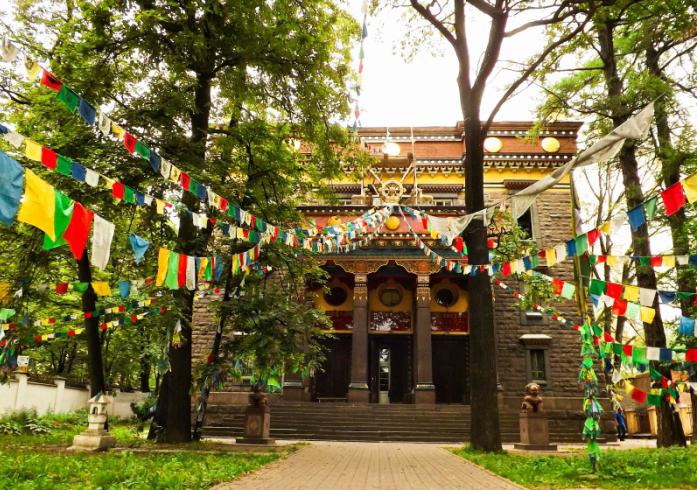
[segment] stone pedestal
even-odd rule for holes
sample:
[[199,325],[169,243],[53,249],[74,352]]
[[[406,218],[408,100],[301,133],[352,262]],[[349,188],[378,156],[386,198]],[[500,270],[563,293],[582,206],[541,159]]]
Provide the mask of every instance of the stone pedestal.
[[520,443],[513,444],[515,449],[523,450],[544,451],[557,451],[557,444],[549,444],[549,433],[547,415],[543,412],[529,412],[521,411],[519,416],[520,430]]
[[266,445],[275,444],[274,440],[270,438],[270,407],[266,405],[257,406],[253,405],[249,405],[246,409],[245,416],[245,426],[244,437],[237,439],[236,443],[247,444],[261,444]]
[[92,431],[91,429],[86,431],[73,437],[73,443],[69,450],[76,451],[105,451],[116,446],[116,439],[106,431],[102,430]]

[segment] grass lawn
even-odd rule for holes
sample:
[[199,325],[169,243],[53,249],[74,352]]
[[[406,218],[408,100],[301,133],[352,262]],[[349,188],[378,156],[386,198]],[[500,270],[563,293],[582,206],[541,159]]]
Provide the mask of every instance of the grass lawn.
[[36,489],[115,489],[119,488],[150,489],[192,489],[207,488],[215,484],[228,481],[288,454],[294,448],[288,448],[273,452],[254,453],[225,450],[221,446],[204,442],[177,446],[159,445],[142,439],[133,422],[117,421],[111,423],[110,431],[117,439],[117,444],[128,449],[96,454],[76,453],[65,451],[73,436],[86,428],[86,416],[82,414],[66,416],[35,417],[30,420],[40,427],[44,427],[45,433],[32,434],[25,428],[26,420],[14,420],[14,426],[24,428],[21,434],[2,434],[4,424],[12,421],[6,418],[0,421],[0,489],[11,488],[15,490]]
[[613,489],[678,489],[697,488],[697,445],[684,448],[618,450],[603,451],[597,476],[590,476],[590,464],[584,452],[561,456],[532,456],[508,453],[490,454],[475,451],[465,447],[454,452],[460,456],[527,488],[538,489],[583,487]]

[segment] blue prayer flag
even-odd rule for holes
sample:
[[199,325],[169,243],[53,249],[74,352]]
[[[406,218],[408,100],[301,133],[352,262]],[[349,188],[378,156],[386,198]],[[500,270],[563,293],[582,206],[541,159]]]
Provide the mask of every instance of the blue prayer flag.
[[144,206],[145,204],[145,198],[144,194],[140,193],[141,192],[136,191],[135,198],[136,198],[136,202],[138,206]]
[[135,258],[136,263],[140,263],[149,246],[150,246],[150,242],[139,236],[133,233],[129,234],[129,241],[134,252]]
[[159,173],[160,171],[161,161],[161,157],[153,150],[151,150],[149,159],[151,168],[152,168],[155,173]]
[[688,317],[682,316],[681,319],[679,329],[679,333],[686,336],[695,336],[695,319]]
[[672,355],[673,353],[671,349],[665,348],[660,348],[659,360],[662,362],[668,362],[672,361]]
[[627,212],[631,228],[634,231],[646,223],[646,218],[645,216],[643,204],[639,205]]
[[127,280],[123,280],[118,282],[119,291],[122,298],[127,298],[130,294],[131,286],[131,282]]
[[96,118],[96,109],[81,97],[79,107],[79,113],[82,118],[90,125],[94,125]]
[[572,257],[576,255],[576,243],[575,239],[571,239],[566,242],[567,251],[567,255],[571,257]]
[[5,126],[1,124],[0,125],[0,134],[5,134],[9,133],[9,129]]
[[216,256],[215,257],[215,269],[214,273],[215,275],[215,279],[214,277],[215,282],[219,282],[222,275],[223,269],[224,264],[223,263],[222,257]]
[[661,303],[666,304],[674,302],[676,300],[677,296],[676,292],[666,291],[658,291],[659,298]]
[[523,260],[525,271],[529,270],[533,267],[532,266],[531,260],[529,256],[524,256],[522,260]]
[[24,190],[24,168],[16,161],[0,150],[0,221],[8,226],[12,225],[17,213]]
[[83,166],[75,162],[72,162],[71,169],[71,173],[73,178],[81,182],[85,182],[86,176],[86,168]]

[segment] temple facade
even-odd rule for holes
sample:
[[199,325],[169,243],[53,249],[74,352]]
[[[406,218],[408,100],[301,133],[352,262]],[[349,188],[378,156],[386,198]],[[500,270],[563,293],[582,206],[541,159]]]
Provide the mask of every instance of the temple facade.
[[[330,275],[325,288],[310,289],[315,305],[332,319],[332,336],[326,340],[327,351],[325,365],[306,380],[290,374],[284,378],[282,397],[287,400],[318,402],[326,401],[380,404],[470,404],[470,371],[478,366],[469,366],[469,333],[479,327],[469,316],[468,276],[449,270],[425,255],[413,233],[443,257],[458,258],[456,253],[425,227],[423,221],[403,210],[410,208],[439,217],[455,217],[465,215],[463,159],[465,152],[462,123],[446,127],[361,128],[358,132],[360,144],[375,160],[370,168],[362,172],[347,167],[342,177],[331,183],[338,199],[332,202],[308,202],[300,208],[308,220],[320,227],[335,225],[360,216],[368,210],[393,203],[393,212],[365,243],[350,252],[332,252],[321,255],[322,265]],[[548,408],[578,408],[578,335],[535,311],[520,311],[512,294],[493,284],[500,403],[512,409],[518,404],[526,383],[534,381],[542,386]],[[579,122],[557,122],[544,129],[535,141],[526,138],[531,122],[502,122],[492,125],[485,143],[485,194],[488,203],[496,203],[568,162],[575,154]],[[518,222],[541,247],[553,246],[571,237],[571,204],[569,180],[565,180],[541,195]],[[550,273],[564,280],[574,280],[571,263],[555,267]],[[207,352],[207,337],[194,335],[194,352]],[[578,316],[573,303],[561,303],[557,308],[572,319]],[[512,278],[505,282],[514,288],[523,287]],[[494,240],[501,230],[492,227],[489,232]]]

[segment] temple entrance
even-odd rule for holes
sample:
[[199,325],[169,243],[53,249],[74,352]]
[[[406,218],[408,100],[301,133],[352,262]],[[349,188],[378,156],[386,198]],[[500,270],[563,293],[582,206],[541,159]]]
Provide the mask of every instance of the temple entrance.
[[326,358],[323,364],[323,369],[315,374],[314,379],[315,386],[314,393],[315,399],[328,398],[346,398],[350,379],[351,353],[351,335],[338,335],[334,338],[325,340],[326,349]]
[[369,345],[370,365],[370,402],[375,403],[409,403],[411,399],[412,374],[411,365],[411,335],[389,335],[370,335]]
[[461,335],[457,336],[435,335],[432,338],[433,380],[435,386],[437,403],[469,403],[469,337]]

